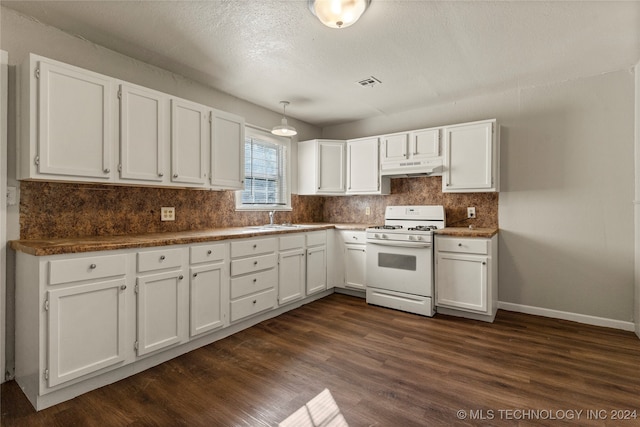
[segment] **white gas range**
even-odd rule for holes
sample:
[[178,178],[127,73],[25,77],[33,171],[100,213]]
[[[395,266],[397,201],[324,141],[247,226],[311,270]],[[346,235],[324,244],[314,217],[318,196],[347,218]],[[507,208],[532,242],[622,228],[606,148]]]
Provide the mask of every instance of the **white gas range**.
[[446,227],[444,206],[431,206],[390,206],[386,208],[384,225],[367,229],[366,276],[366,299],[368,303],[428,316],[434,316],[433,296],[434,292],[433,261],[433,231]]

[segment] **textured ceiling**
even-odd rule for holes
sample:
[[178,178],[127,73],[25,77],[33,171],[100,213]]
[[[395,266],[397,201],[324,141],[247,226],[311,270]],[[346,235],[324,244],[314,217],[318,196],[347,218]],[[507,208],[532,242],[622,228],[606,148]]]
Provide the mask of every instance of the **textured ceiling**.
[[[274,111],[280,111],[279,100],[290,100],[288,115],[315,125],[323,126],[399,112],[418,107],[511,88],[549,83],[631,67],[640,59],[640,1],[585,1],[551,2],[374,0],[359,22],[348,28],[339,30],[326,28],[309,12],[306,0],[125,1],[3,1],[2,5],[121,53],[185,76]],[[355,82],[370,76],[378,78],[383,83],[372,88],[362,88]]]

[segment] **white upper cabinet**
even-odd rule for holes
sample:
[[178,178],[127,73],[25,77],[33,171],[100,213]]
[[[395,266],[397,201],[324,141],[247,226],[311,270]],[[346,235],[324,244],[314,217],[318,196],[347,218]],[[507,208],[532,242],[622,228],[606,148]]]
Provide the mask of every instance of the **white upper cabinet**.
[[383,136],[381,139],[381,162],[384,163],[394,162],[406,160],[408,156],[408,146],[409,136],[407,132],[399,134]]
[[440,156],[440,137],[441,133],[439,128],[427,129],[415,131],[409,133],[409,153],[410,157],[417,160],[422,159],[431,159]]
[[120,161],[119,170],[121,179],[126,180],[163,182],[165,177],[164,160],[166,117],[165,109],[168,99],[164,94],[129,84],[121,84],[118,96],[120,100]]
[[208,120],[208,112],[205,106],[185,100],[174,98],[171,102],[171,182],[205,186],[206,172],[205,165],[206,155],[205,151],[207,142],[206,124]]
[[212,137],[211,146],[211,156],[210,163],[211,167],[210,176],[212,186],[219,189],[232,189],[239,190],[244,188],[244,134],[245,122],[243,118],[235,115],[216,110],[211,111],[211,133]]
[[499,142],[497,125],[495,120],[490,120],[445,127],[443,192],[494,192],[499,191]]
[[22,153],[20,178],[63,180],[90,181],[96,182],[107,181],[114,177],[113,164],[112,106],[113,88],[112,80],[105,76],[61,63],[32,55],[27,69],[29,73],[25,78],[23,98],[25,107],[30,110],[24,113],[23,130],[28,139]]
[[325,194],[329,195],[334,194],[344,194],[346,185],[346,145],[345,141],[333,140],[311,140],[309,141],[303,141],[298,143],[298,194],[302,195]]
[[390,190],[390,182],[389,178],[385,178],[381,179],[380,175],[379,160],[379,144],[377,136],[372,138],[364,138],[347,141],[347,194],[389,194]]
[[21,70],[24,83],[21,87],[21,132],[23,136],[19,149],[18,178],[25,180],[122,183],[149,186],[209,188],[218,189],[241,189],[243,185],[244,165],[244,119],[212,108],[36,55],[31,54]]

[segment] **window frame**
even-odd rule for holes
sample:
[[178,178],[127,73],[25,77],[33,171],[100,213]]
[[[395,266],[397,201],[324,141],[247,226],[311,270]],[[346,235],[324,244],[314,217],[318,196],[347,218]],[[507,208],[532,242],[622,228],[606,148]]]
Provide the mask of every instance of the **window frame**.
[[[239,190],[235,191],[235,207],[236,211],[292,211],[291,200],[291,191],[292,159],[291,142],[290,138],[274,136],[268,130],[246,124],[245,129],[245,139],[251,137],[272,143],[284,146],[286,151],[286,159],[284,164],[285,174],[285,204],[248,204],[242,203],[242,192],[245,190]],[[243,182],[245,179],[245,171],[243,171]]]

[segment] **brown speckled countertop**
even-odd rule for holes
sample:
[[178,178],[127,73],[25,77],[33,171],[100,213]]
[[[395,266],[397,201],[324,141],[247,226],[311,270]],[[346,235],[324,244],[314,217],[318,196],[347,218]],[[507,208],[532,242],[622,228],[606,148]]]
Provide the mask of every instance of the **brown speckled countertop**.
[[466,227],[448,227],[436,231],[436,234],[444,236],[465,237],[469,237],[490,238],[499,232],[499,228],[473,228],[473,229]]
[[258,230],[254,227],[232,227],[190,231],[107,236],[32,240],[15,240],[10,242],[10,248],[31,255],[42,256],[75,253],[135,248],[198,243],[222,240],[282,234],[329,229],[356,230],[365,230],[368,224],[336,224],[314,223],[312,224],[299,224],[300,228],[267,230]]

